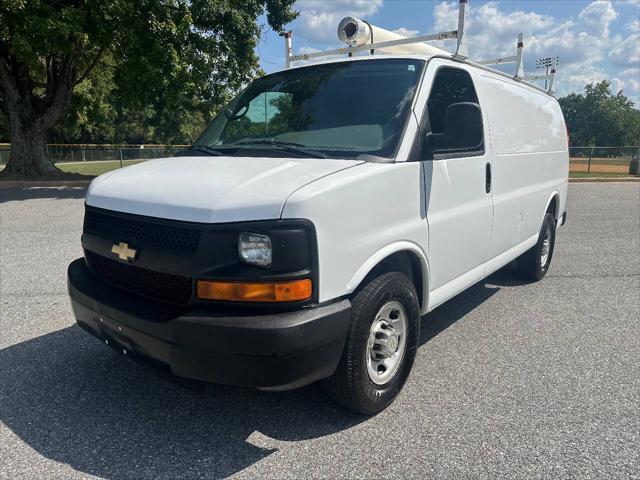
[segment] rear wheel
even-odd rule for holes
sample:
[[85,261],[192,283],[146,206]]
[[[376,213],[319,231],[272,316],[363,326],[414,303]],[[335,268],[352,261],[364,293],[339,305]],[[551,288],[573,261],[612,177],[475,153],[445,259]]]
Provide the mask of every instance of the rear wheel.
[[556,218],[550,213],[546,213],[542,225],[537,243],[529,250],[520,256],[517,260],[517,271],[523,277],[530,280],[537,281],[543,278],[548,270],[551,262],[554,250],[556,233]]
[[390,272],[382,275],[373,280],[354,297],[352,304],[351,323],[341,358],[334,375],[323,382],[324,388],[337,402],[350,409],[366,415],[371,415],[379,412],[388,406],[395,398],[404,384],[410,372],[415,356],[419,338],[419,308],[418,299],[414,286],[406,276],[397,272]]

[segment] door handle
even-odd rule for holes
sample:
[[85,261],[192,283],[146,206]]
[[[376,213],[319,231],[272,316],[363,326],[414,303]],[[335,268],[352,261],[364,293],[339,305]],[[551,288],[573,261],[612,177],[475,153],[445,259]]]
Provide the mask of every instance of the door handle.
[[486,177],[485,175],[485,189],[487,194],[491,192],[492,176],[491,167],[491,163],[487,161],[486,165],[485,170]]

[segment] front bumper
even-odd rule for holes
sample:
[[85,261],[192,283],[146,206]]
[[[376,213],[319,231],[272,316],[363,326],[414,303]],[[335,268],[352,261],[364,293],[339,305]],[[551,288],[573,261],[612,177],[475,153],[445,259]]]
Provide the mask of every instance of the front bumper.
[[70,263],[68,270],[68,288],[75,317],[80,326],[115,349],[134,359],[153,364],[168,371],[175,376],[198,381],[272,389],[296,388],[328,376],[334,372],[341,355],[350,319],[350,301],[344,300],[327,305],[287,312],[273,312],[250,315],[251,311],[237,309],[221,310],[185,309],[146,299],[110,285],[91,273],[82,258]]

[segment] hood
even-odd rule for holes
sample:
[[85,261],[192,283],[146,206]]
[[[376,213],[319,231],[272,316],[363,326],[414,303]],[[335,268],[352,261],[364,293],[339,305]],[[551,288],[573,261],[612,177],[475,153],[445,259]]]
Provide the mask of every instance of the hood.
[[331,174],[364,163],[358,160],[343,160],[306,158],[222,157],[197,156],[149,160],[136,165],[106,173],[93,181],[87,191],[86,204],[95,207],[122,212],[161,218],[206,223],[214,223],[272,219],[280,218],[284,202],[296,190],[316,180]]

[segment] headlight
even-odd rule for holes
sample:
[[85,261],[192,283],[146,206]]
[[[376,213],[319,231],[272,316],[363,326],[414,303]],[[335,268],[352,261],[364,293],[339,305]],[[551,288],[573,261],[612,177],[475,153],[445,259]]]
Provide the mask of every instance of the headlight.
[[269,236],[255,233],[240,233],[238,241],[238,250],[241,261],[245,263],[265,268],[269,268],[272,263],[272,251],[271,240]]

